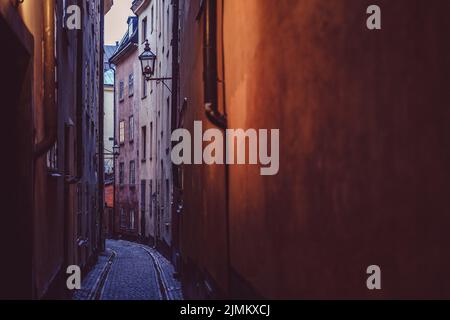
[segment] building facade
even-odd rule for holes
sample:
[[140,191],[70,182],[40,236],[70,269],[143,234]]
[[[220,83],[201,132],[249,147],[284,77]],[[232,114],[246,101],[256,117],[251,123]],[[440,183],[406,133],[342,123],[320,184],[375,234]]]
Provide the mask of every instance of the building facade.
[[113,148],[115,144],[114,138],[114,104],[115,72],[114,67],[111,66],[109,60],[117,49],[117,45],[105,45],[104,48],[104,142],[105,154],[104,165],[105,175],[108,177],[113,177],[114,173],[114,161]]
[[115,209],[115,219],[114,223],[115,235],[131,239],[138,239],[140,230],[140,221],[139,198],[140,186],[139,181],[140,159],[140,142],[139,115],[140,87],[137,81],[140,68],[138,57],[138,22],[137,17],[129,17],[127,22],[128,28],[116,51],[110,60],[115,67],[115,81],[116,85],[115,98],[116,107],[115,132],[115,138],[120,147],[120,155],[116,158],[115,169],[115,186],[116,190]]
[[[450,94],[447,87],[450,68],[448,61],[450,23],[447,16],[450,2],[442,0],[431,2],[416,0],[380,1],[382,13],[382,30],[368,30],[366,24],[368,2],[356,0],[336,1],[180,0],[180,102],[178,112],[178,126],[194,133],[193,121],[201,120],[204,128],[280,129],[280,167],[277,176],[260,176],[260,166],[242,165],[187,165],[177,168],[183,206],[180,224],[180,244],[185,298],[207,298],[211,297],[292,299],[305,298],[444,298],[450,296],[450,282],[441,281],[450,268],[450,257],[448,253],[450,213],[448,168],[449,152],[449,112]],[[375,263],[382,269],[382,290],[367,290],[367,267]]]
[[105,206],[103,220],[103,230],[106,238],[112,238],[114,235],[114,202],[115,186],[114,181],[115,173],[115,146],[117,146],[114,130],[115,130],[114,121],[116,113],[115,104],[115,68],[110,64],[110,59],[117,49],[117,45],[105,45],[104,49],[104,104],[104,174],[105,180],[104,184],[105,202]]
[[[2,234],[2,251],[10,262],[2,264],[0,297],[32,299],[64,297],[68,295],[65,280],[67,266],[75,264],[86,270],[103,247],[101,224],[103,204],[102,116],[103,71],[102,52],[103,16],[110,7],[111,1],[19,1],[0,0],[1,37],[10,43],[2,62],[2,68],[11,78],[6,81],[2,80],[2,96],[9,107],[6,116],[9,120],[5,127],[9,138],[6,146],[11,150],[6,178],[6,183],[9,187],[6,197],[12,199],[21,193],[21,199],[11,203],[4,225],[9,227]],[[76,5],[82,18],[79,30],[70,28],[66,25],[69,5]]]
[[157,57],[154,78],[165,79],[158,81],[146,81],[141,71],[138,76],[141,88],[140,115],[139,119],[141,140],[140,147],[141,151],[140,183],[141,187],[140,208],[142,215],[142,229],[141,234],[149,243],[154,244],[164,255],[172,257],[173,176],[171,157],[171,142],[173,95],[172,91],[173,81],[173,30],[174,2],[167,0],[134,0],[132,9],[139,19],[139,53],[143,52],[147,40],[152,51]]

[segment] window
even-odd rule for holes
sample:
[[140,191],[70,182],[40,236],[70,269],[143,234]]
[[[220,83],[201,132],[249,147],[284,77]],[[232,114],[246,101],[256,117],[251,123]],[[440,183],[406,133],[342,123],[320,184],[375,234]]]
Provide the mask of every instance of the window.
[[167,37],[167,43],[169,47],[169,43],[170,27],[170,15],[169,6],[167,7],[166,18],[166,23],[167,29],[166,33]]
[[169,181],[170,180],[166,179],[165,201],[165,205],[167,206],[166,209],[167,212],[170,212],[170,206],[171,208],[170,199],[169,185]]
[[119,126],[119,141],[121,144],[125,143],[125,121],[120,121]]
[[128,27],[128,32],[129,38],[131,38],[133,34],[134,29],[133,28],[133,24],[131,20]]
[[167,49],[168,47],[167,51],[166,58],[169,59],[169,55],[171,43],[171,39],[170,24],[170,9],[168,5],[166,16],[167,16],[167,30],[166,35]]
[[165,31],[164,16],[165,0],[162,0],[162,6],[160,12],[160,19],[163,21],[160,21],[160,36],[162,30],[163,42],[162,53],[164,53],[165,48],[165,42],[164,44],[165,38]]
[[83,201],[83,197],[82,186],[83,185],[79,184],[77,186],[77,236],[79,239],[82,235],[82,227]]
[[157,19],[159,23],[158,24],[158,37],[161,38],[162,32],[163,31],[162,28],[163,24],[162,23],[163,17],[162,12],[163,14],[163,10],[164,4],[159,8],[158,13],[158,15]]
[[154,8],[152,5],[151,10],[151,33],[155,32],[154,31]]
[[130,228],[131,230],[135,230],[136,226],[135,225],[135,212],[132,208],[130,211]]
[[128,89],[129,97],[133,96],[134,94],[134,75],[133,73],[129,75],[128,85]]
[[119,183],[122,187],[124,184],[124,164],[122,161],[119,165]]
[[58,170],[58,146],[56,142],[51,149],[47,152],[47,168],[52,171],[54,171]]
[[130,187],[134,187],[135,183],[135,161],[130,161],[130,165],[129,178]]
[[126,216],[124,208],[121,208],[120,211],[120,224],[121,228],[126,228]]
[[141,147],[142,161],[146,161],[147,149],[147,133],[146,126],[144,126],[142,127],[141,136]]
[[171,142],[171,116],[170,118],[171,113],[170,102],[170,97],[167,97],[166,103],[167,107],[166,123],[167,137],[167,147],[169,151],[169,149]]
[[150,125],[150,143],[149,147],[150,155],[150,160],[152,160],[153,156],[153,122],[151,122]]
[[149,209],[149,214],[150,218],[152,218],[153,208],[153,180],[151,180],[150,183],[150,192]]
[[122,79],[119,84],[119,101],[123,101],[124,99],[124,82]]
[[134,118],[135,117],[131,116],[129,118],[129,140],[131,144],[134,140]]
[[144,43],[147,39],[147,17],[145,17],[142,21],[142,36],[141,34],[142,39],[142,43]]
[[141,211],[144,215],[145,214],[146,202],[146,180],[141,180]]
[[142,99],[146,98],[147,96],[147,82],[144,76],[140,77],[142,78]]

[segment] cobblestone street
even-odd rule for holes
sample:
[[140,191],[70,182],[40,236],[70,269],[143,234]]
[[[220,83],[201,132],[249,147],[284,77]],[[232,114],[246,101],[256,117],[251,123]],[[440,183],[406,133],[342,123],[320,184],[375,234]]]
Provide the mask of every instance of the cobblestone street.
[[173,278],[174,269],[170,262],[155,250],[147,246],[122,240],[106,240],[106,252],[100,256],[96,265],[88,275],[84,278],[81,289],[74,294],[74,299],[79,300],[178,300],[183,299],[181,291],[181,286],[179,282]]

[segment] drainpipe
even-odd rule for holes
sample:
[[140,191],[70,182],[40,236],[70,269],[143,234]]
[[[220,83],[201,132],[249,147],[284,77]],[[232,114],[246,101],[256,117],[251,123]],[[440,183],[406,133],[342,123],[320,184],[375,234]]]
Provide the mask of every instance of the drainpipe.
[[[223,114],[218,110],[218,70],[217,53],[218,49],[217,45],[218,33],[217,4],[218,0],[205,0],[204,29],[204,80],[205,112],[209,121],[225,131],[228,127],[226,114]],[[228,283],[227,294],[229,297],[231,293],[230,289],[231,285],[230,281],[231,269],[230,235],[229,200],[229,167],[226,163],[225,168],[225,203],[226,225],[226,241],[227,245],[226,254]],[[224,113],[226,109],[225,78],[224,32],[224,10],[225,0],[221,0],[220,3],[221,24],[220,35],[222,55],[222,62],[221,69],[223,85],[222,87],[223,93],[223,105]]]
[[[179,25],[179,0],[173,0],[173,14],[172,37],[172,86],[171,127],[174,131],[177,127],[178,104],[179,102],[178,96],[179,70]],[[177,213],[180,199],[180,193],[178,177],[178,166],[172,164],[172,199],[173,205],[170,207],[172,219],[172,258],[176,258],[174,262],[177,274],[180,268],[179,257],[179,214]]]
[[223,129],[226,129],[227,125],[227,120],[225,115],[221,114],[218,108],[218,95],[217,91],[218,77],[217,52],[217,0],[206,0],[205,3],[204,26],[204,93],[205,113],[210,122]]
[[43,110],[44,116],[44,138],[35,145],[35,157],[38,158],[45,154],[54,146],[57,138],[57,109],[55,97],[55,90],[56,86],[55,75],[56,65],[55,52],[55,5],[54,0],[43,0],[44,22],[44,93]]
[[66,180],[67,183],[72,184],[76,184],[80,182],[83,177],[84,169],[84,156],[83,133],[83,89],[83,68],[84,70],[83,61],[83,34],[80,29],[77,33],[77,57],[76,90],[76,157],[76,163],[77,167],[76,172],[76,176],[70,178]]
[[100,215],[98,230],[99,228],[99,248],[102,253],[105,249],[105,240],[103,228],[103,222],[105,205],[104,190],[104,1],[100,1],[100,44],[101,48],[100,52],[99,75],[99,84],[98,88],[99,92],[98,126],[99,130],[98,157],[98,172],[99,176],[98,187],[99,216]]

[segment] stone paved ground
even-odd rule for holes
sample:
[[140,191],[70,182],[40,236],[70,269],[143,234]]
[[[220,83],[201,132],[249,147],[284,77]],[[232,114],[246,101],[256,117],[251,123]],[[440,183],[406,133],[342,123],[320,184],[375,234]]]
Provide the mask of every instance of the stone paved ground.
[[99,261],[92,271],[84,278],[82,285],[82,289],[75,293],[74,299],[83,300],[95,299],[108,300],[158,300],[165,299],[174,300],[183,299],[180,283],[172,277],[174,270],[170,262],[152,248],[143,245],[121,240],[107,240],[106,245],[107,249],[105,253],[99,257]]
[[101,276],[106,270],[108,262],[112,258],[113,252],[108,248],[105,252],[99,255],[97,264],[94,267],[84,278],[82,283],[81,290],[77,290],[74,295],[72,299],[79,300],[91,300],[95,299],[95,292],[98,288],[100,284]]
[[180,282],[173,277],[175,271],[173,265],[162,255],[157,251],[146,246],[142,246],[153,258],[156,264],[166,295],[167,300],[183,300],[182,288]]

